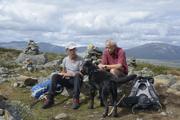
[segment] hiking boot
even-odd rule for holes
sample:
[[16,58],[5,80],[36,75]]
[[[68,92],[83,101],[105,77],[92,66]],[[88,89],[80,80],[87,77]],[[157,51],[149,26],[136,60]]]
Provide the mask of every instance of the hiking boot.
[[78,109],[80,107],[79,100],[80,99],[73,99],[73,102],[72,109]]
[[52,107],[54,103],[54,100],[46,99],[46,100],[43,106],[41,107],[44,109],[46,109]]

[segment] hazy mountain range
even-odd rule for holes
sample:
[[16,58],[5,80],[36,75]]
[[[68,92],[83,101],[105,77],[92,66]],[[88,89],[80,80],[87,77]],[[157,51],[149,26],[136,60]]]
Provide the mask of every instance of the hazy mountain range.
[[133,56],[137,58],[146,59],[158,59],[162,60],[160,59],[167,60],[176,60],[180,59],[180,46],[176,46],[168,44],[160,43],[151,43],[147,44],[133,48],[126,50],[127,56]]
[[[175,46],[170,44],[158,43],[150,43],[148,44],[147,44],[140,46],[125,50],[128,57],[135,57],[141,59],[153,59],[172,60],[176,60],[180,59],[180,46]],[[66,47],[53,45],[49,43],[44,43],[40,42],[42,43],[38,43],[40,50],[40,51],[45,52],[62,53],[66,52],[65,51],[65,48]],[[22,50],[26,48],[27,44],[27,42],[19,41],[11,41],[13,42],[5,43],[7,42],[2,42],[0,43],[0,47],[7,48],[12,48]],[[79,47],[78,50],[78,52],[82,53],[83,52],[86,50],[86,47]],[[104,48],[99,48],[102,49]]]

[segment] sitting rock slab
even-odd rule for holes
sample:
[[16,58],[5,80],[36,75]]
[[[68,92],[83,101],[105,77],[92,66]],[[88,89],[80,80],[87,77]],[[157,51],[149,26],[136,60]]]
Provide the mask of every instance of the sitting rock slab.
[[48,59],[47,61],[47,58],[45,54],[31,55],[23,53],[21,53],[16,60],[16,62],[22,64],[25,60],[29,58],[30,59],[32,60],[33,64],[43,64],[47,63]]

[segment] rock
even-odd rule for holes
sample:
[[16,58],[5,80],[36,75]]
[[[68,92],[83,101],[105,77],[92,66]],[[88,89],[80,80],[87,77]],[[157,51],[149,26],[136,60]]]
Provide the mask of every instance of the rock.
[[14,88],[19,87],[20,84],[17,82],[16,81],[13,85]]
[[42,83],[43,82],[50,79],[52,77],[48,76],[46,77],[39,77],[38,79],[38,83]]
[[167,114],[166,112],[161,112],[160,114],[164,116],[168,115]]
[[24,81],[24,85],[27,86],[32,86],[38,83],[38,80],[34,78],[28,78]]
[[138,76],[149,77],[153,77],[154,75],[153,71],[146,67],[145,66],[142,70],[136,71],[135,70],[133,67],[129,67],[129,73],[127,74],[136,74]]
[[132,67],[128,66],[128,75],[135,74],[135,70],[134,67]]
[[32,78],[25,76],[20,76],[16,78],[18,79],[11,85],[16,88],[16,87],[20,87],[20,88],[28,86],[32,86],[38,83],[38,79],[34,78]]
[[35,65],[34,68],[36,70],[43,70],[44,69],[44,65]]
[[25,50],[24,51],[25,54],[31,54],[35,55],[39,54],[39,46],[37,44],[37,42],[36,44],[33,40],[29,40],[28,44]]
[[93,115],[89,115],[86,117],[90,118],[94,118],[95,116]]
[[68,119],[68,115],[65,113],[61,113],[59,114],[53,119],[58,120],[67,120]]
[[6,109],[5,111],[5,115],[4,116],[5,120],[15,120],[15,119]]
[[176,81],[176,76],[170,75],[161,75],[163,74],[159,75],[154,77],[155,81],[155,85],[156,85],[160,84],[164,86],[169,87],[174,84],[175,84],[177,80]]
[[174,84],[170,86],[170,88],[175,90],[180,91],[180,81],[179,81]]
[[141,76],[140,74],[140,76],[147,77],[153,77],[154,75],[154,74],[149,68],[145,67],[140,71]]
[[34,120],[34,117],[30,108],[28,105],[26,105],[20,101],[8,101],[4,104],[6,104],[4,110],[5,108],[5,116],[6,120],[23,120],[21,119],[26,120],[27,118],[33,120]]
[[4,117],[5,116],[0,116],[0,120],[5,120]]
[[0,116],[3,116],[4,114],[4,109],[0,109]]
[[2,67],[0,67],[0,83],[1,83],[8,80],[9,75],[9,71],[8,68]]
[[[175,90],[177,89],[168,88],[167,91],[167,93],[169,93],[177,96],[180,97],[180,91]],[[175,99],[175,101],[176,101],[176,100]],[[178,101],[177,100],[177,102],[178,102]]]
[[63,92],[60,94],[65,96],[68,97],[72,97],[73,95],[73,89],[70,89],[64,88]]
[[141,118],[136,118],[136,120],[144,120]]
[[15,88],[18,87],[22,88],[25,87],[25,86],[23,81],[17,81],[15,82],[14,82],[12,86]]
[[31,55],[23,53],[21,53],[16,60],[17,63],[23,63],[27,58],[28,60],[28,58],[32,60],[33,64],[43,64],[47,63],[47,58],[45,54]]
[[43,67],[46,68],[57,68],[59,71],[58,66],[59,68],[62,60],[54,60],[45,64],[44,65]]
[[9,71],[8,68],[2,67],[0,67],[0,72],[1,74],[6,73],[10,72]]
[[63,93],[62,91],[61,95],[66,96],[67,96],[68,98],[69,94],[66,88],[64,88]]
[[0,101],[7,100],[7,97],[6,97],[2,95],[0,95]]
[[30,77],[22,75],[21,75],[17,77],[16,76],[17,81],[24,81],[28,78]]
[[19,87],[32,86],[36,84],[37,82],[38,84],[38,79],[37,78],[33,78],[26,76],[21,75],[18,77],[16,77],[16,82],[12,84],[14,85],[11,86],[15,87]]

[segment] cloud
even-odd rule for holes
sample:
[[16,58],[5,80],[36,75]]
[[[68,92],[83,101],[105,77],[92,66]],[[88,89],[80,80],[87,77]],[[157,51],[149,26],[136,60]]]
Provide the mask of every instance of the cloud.
[[125,0],[115,0],[111,1],[107,0],[77,0],[79,1],[73,0],[55,0],[51,1],[47,0],[0,0],[0,42],[17,41],[27,41],[32,38],[38,42],[49,42],[58,45],[66,45],[67,42],[71,41],[75,42],[80,45],[86,45],[90,43],[100,46],[104,46],[104,41],[109,38],[115,39],[119,45],[125,48],[128,48],[151,42],[158,42],[169,43],[173,44],[180,45],[180,40],[179,42],[180,34],[180,14],[179,16],[180,8],[178,7],[180,4],[180,0]]

